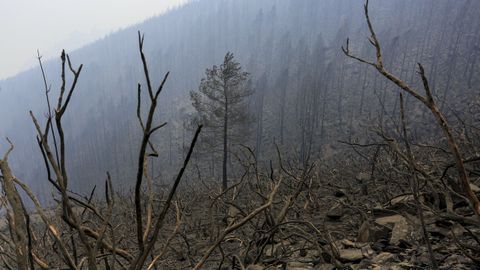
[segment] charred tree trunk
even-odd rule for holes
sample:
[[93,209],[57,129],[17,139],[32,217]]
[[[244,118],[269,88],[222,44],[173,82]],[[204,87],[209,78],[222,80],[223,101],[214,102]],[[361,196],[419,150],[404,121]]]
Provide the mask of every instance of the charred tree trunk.
[[14,147],[12,145],[11,147],[0,162],[1,181],[2,187],[5,193],[8,203],[11,207],[11,213],[7,213],[8,220],[11,230],[11,236],[15,249],[16,262],[19,270],[25,270],[29,269],[28,266],[29,257],[28,256],[29,252],[28,248],[27,227],[26,213],[24,211],[24,207],[22,201],[14,183],[14,178],[7,161],[8,155]]

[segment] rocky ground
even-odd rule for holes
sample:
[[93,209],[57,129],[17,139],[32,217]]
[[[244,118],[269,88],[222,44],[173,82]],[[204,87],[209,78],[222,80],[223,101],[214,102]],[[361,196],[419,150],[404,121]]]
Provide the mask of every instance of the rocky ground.
[[[313,249],[302,249],[306,241],[296,243],[286,242],[274,244],[270,252],[272,257],[280,258],[282,253],[292,255],[275,265],[256,264],[245,267],[250,270],[273,269],[316,269],[321,270],[344,269],[352,269],[356,270],[365,269],[384,270],[393,269],[432,269],[430,256],[422,232],[422,228],[413,196],[407,195],[395,197],[387,205],[378,205],[363,213],[358,209],[350,207],[343,192],[339,191],[325,198],[325,202],[330,202],[324,218],[316,219],[313,223],[323,227],[330,235],[318,240],[322,251],[330,251],[338,258],[332,258],[328,253]],[[475,250],[479,251],[480,243],[478,238],[480,231],[479,225],[474,225],[473,217],[463,214],[470,213],[467,206],[460,204],[453,209],[459,222],[454,221],[444,213],[433,213],[425,209],[423,213],[426,229],[438,269],[480,269],[478,258],[480,253],[475,254]],[[479,188],[475,186],[475,191],[480,192]]]
[[[221,247],[221,253],[216,250],[201,269],[243,269],[256,270],[279,269],[305,270],[314,269],[322,270],[345,269],[399,270],[404,269],[432,269],[431,260],[425,240],[416,202],[411,194],[399,195],[382,204],[376,204],[371,195],[353,195],[345,190],[333,188],[321,193],[313,192],[298,200],[283,223],[274,225],[262,224],[267,218],[261,215],[243,228],[232,233],[227,237]],[[421,197],[425,228],[438,269],[480,269],[480,227],[465,201],[454,199],[450,204],[443,200],[444,207],[429,207],[432,194],[422,193]],[[173,239],[167,250],[166,256],[157,265],[158,269],[190,269],[205,253],[217,235],[208,211],[209,200],[205,206],[200,202],[189,211],[184,212],[182,229]],[[233,223],[236,215],[243,215],[229,207],[228,217],[222,225],[222,215],[212,218],[218,221],[220,227]],[[162,234],[161,239],[168,239],[175,228],[173,221]],[[271,213],[279,209],[283,202],[280,198]],[[0,232],[5,227],[4,220],[0,218]],[[480,188],[472,184],[473,189],[480,195]],[[238,257],[242,264],[230,260]],[[31,215],[32,222],[37,219],[36,215]],[[316,198],[306,198],[316,193]]]

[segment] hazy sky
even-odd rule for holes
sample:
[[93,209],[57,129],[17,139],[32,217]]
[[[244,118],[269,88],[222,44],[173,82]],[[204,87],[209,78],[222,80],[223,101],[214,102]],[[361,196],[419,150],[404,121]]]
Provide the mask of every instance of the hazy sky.
[[0,0],[0,80],[36,65],[36,52],[38,48],[45,59],[58,56],[63,48],[71,51],[106,35],[111,32],[142,21],[155,15],[160,14],[169,8],[177,6],[187,2],[187,0]]

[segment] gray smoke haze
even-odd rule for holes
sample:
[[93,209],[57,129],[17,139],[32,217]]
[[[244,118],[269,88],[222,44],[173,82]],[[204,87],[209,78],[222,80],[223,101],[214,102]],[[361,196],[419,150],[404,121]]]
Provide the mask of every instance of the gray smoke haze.
[[[85,64],[65,119],[68,165],[72,190],[88,193],[93,185],[101,185],[107,170],[117,184],[128,190],[134,178],[140,128],[136,116],[137,83],[145,83],[138,52],[137,31],[145,32],[145,52],[148,58],[153,83],[157,85],[167,70],[171,73],[160,99],[157,122],[168,122],[168,128],[163,129],[152,139],[161,153],[155,164],[156,173],[161,181],[168,181],[183,161],[184,147],[192,131],[188,129],[193,110],[189,92],[198,89],[206,68],[220,64],[228,50],[250,75],[250,83],[255,93],[249,97],[249,109],[256,119],[247,143],[257,150],[259,162],[277,158],[276,142],[303,160],[332,157],[341,149],[338,140],[368,142],[367,126],[398,115],[398,93],[395,87],[379,77],[375,70],[347,59],[340,49],[348,37],[354,52],[368,59],[374,58],[363,13],[363,0],[200,0],[190,2],[172,11],[109,35],[78,50],[73,49],[81,43],[65,47],[75,66]],[[416,67],[418,61],[426,66],[435,96],[446,101],[445,107],[458,109],[452,116],[468,119],[462,107],[479,108],[472,103],[478,99],[480,81],[477,48],[480,41],[480,1],[424,0],[371,1],[372,19],[384,48],[385,65],[415,87],[422,89]],[[83,3],[84,9],[55,0],[48,6],[60,15],[47,21],[51,25],[28,26],[13,14],[13,8],[8,12],[1,7],[1,36],[11,36],[0,43],[2,72],[15,73],[17,62],[23,59],[34,61],[37,47],[45,55],[49,45],[53,50],[54,60],[44,62],[48,83],[52,85],[51,99],[57,98],[60,87],[60,46],[47,42],[51,36],[66,37],[55,33],[53,26],[66,31],[87,31],[98,26],[119,27],[131,17],[122,14],[141,14],[140,7],[113,0]],[[0,154],[9,146],[3,138],[8,137],[15,143],[15,150],[10,157],[11,165],[17,176],[30,184],[35,191],[47,198],[49,194],[42,157],[35,140],[35,130],[27,112],[31,110],[44,123],[46,107],[40,70],[36,66],[31,70],[0,82]],[[436,134],[427,115],[417,108],[418,104],[407,102],[417,125],[411,127],[411,132],[421,138]],[[203,165],[213,178],[218,172],[217,156],[207,155]],[[35,4],[30,7],[25,0],[11,5],[36,17]],[[12,35],[16,32],[30,37],[30,41],[15,42]],[[184,1],[158,1],[166,8]],[[161,11],[153,8],[141,20]],[[19,25],[15,26],[7,20],[17,21]]]
[[36,61],[35,57],[37,48],[47,58],[57,56],[62,48],[73,50],[102,37],[112,32],[142,21],[150,17],[160,14],[173,7],[183,4],[186,0],[142,0],[138,1],[130,0],[84,0],[80,1],[68,0],[18,0],[12,1],[0,0],[0,36],[2,40],[0,44],[0,50],[2,57],[0,64],[0,80],[12,76],[35,65]]

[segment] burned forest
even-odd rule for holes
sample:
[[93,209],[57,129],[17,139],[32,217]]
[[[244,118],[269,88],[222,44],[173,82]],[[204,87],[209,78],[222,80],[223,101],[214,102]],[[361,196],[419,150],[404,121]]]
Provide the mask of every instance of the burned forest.
[[[25,46],[7,41],[0,48],[0,132],[0,269],[153,270],[165,269],[322,270],[480,269],[480,58],[480,1],[470,0],[359,0],[165,0],[152,14],[139,7],[156,1],[139,1],[126,9],[125,2],[115,8],[88,0],[78,4],[78,12],[91,12],[91,18],[70,13],[73,22],[81,16],[85,25],[123,22],[99,39],[84,39],[83,44],[55,52],[54,58],[40,48],[29,55],[32,64],[22,71],[12,60]],[[24,25],[1,19],[4,39],[16,39],[8,31],[23,31]],[[71,22],[60,22],[52,2],[43,4],[53,13],[34,12],[67,29]],[[142,20],[135,23],[120,20],[130,11],[140,13]],[[19,8],[20,15],[31,5],[2,3],[0,9]],[[42,29],[45,42],[56,27]],[[43,40],[31,32],[31,47]],[[83,39],[78,30],[76,38],[68,37],[69,45]]]

